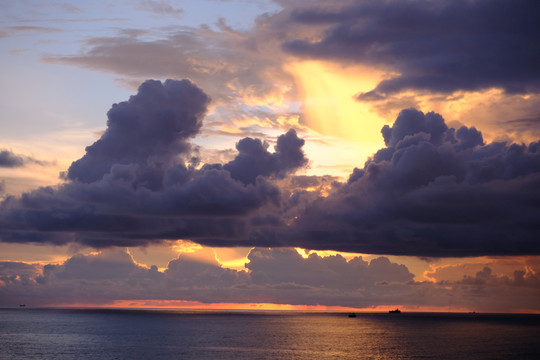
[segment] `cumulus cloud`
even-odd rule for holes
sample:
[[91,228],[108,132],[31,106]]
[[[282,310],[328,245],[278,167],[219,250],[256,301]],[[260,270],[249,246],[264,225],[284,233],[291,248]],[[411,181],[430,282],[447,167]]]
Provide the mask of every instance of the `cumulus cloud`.
[[471,2],[464,0],[448,2],[417,0],[404,2],[397,1],[365,1],[361,2],[339,1],[332,6],[325,4],[295,8],[288,21],[308,27],[322,28],[318,37],[287,39],[282,47],[288,52],[302,57],[347,60],[386,68],[392,75],[382,81],[372,90],[359,96],[359,100],[377,100],[405,90],[424,90],[442,93],[451,93],[458,90],[477,90],[494,87],[501,88],[510,93],[538,92],[540,88],[540,73],[536,64],[540,61],[540,50],[536,40],[540,34],[540,28],[535,15],[540,10],[538,2],[526,0],[508,2],[484,0]]
[[301,149],[305,142],[297,137],[295,130],[291,129],[285,134],[278,137],[274,154],[267,151],[268,144],[263,142],[259,139],[245,138],[238,142],[236,147],[239,153],[234,160],[224,165],[224,169],[230,172],[233,178],[247,184],[254,184],[257,176],[261,175],[266,176],[273,175],[282,178],[286,175],[307,164],[307,159]]
[[70,166],[64,185],[40,188],[16,198],[8,196],[1,202],[0,237],[5,242],[43,242],[57,244],[76,242],[95,247],[134,246],[165,240],[187,239],[210,246],[258,246],[281,247],[298,246],[302,248],[380,254],[425,256],[429,257],[540,254],[537,220],[540,216],[540,141],[525,145],[500,142],[486,143],[480,131],[473,127],[450,128],[440,114],[408,109],[401,112],[392,126],[385,125],[381,131],[386,146],[375,153],[362,168],[355,168],[345,184],[328,177],[294,177],[294,172],[308,164],[303,149],[304,141],[292,130],[278,137],[273,153],[268,150],[268,144],[256,138],[244,138],[237,143],[237,156],[228,163],[200,164],[188,141],[200,130],[209,97],[189,80],[164,82],[146,81],[129,101],[114,105],[108,114],[108,128],[100,139],[86,149],[86,154]]
[[430,256],[466,256],[496,254],[500,255],[539,254],[540,246],[537,220],[540,215],[540,186],[540,155],[538,142],[527,145],[511,144],[500,142],[485,144],[481,133],[473,127],[449,128],[440,115],[409,109],[401,112],[392,127],[384,125],[382,132],[386,147],[375,153],[364,166],[353,171],[347,183],[335,187],[328,197],[313,201],[288,229],[261,236],[272,237],[279,245],[291,240],[299,247],[383,254]]
[[252,278],[261,283],[285,283],[289,282],[317,287],[333,287],[343,290],[353,290],[383,282],[405,282],[412,281],[413,276],[404,265],[392,263],[385,257],[376,258],[369,262],[364,260],[360,256],[348,261],[340,255],[322,257],[313,253],[304,260],[296,250],[288,248],[277,248],[273,249],[263,248],[256,248],[250,252],[246,266],[251,272]]
[[280,304],[370,307],[384,305],[448,307],[460,309],[467,308],[479,311],[539,310],[537,300],[540,290],[537,262],[525,269],[516,265],[512,276],[496,273],[489,267],[482,268],[475,273],[452,280],[442,280],[435,282],[415,282],[406,266],[392,262],[384,256],[367,261],[358,256],[347,261],[340,255],[324,257],[314,254],[304,259],[295,249],[285,248],[278,249],[256,248],[250,252],[246,266],[249,271],[224,268],[216,262],[200,261],[195,254],[183,253],[177,258],[170,261],[166,269],[160,272],[154,265],[148,268],[135,263],[126,249],[115,248],[88,255],[76,255],[59,265],[45,265],[10,262],[0,262],[0,305],[11,305],[24,303],[34,306],[72,303],[109,304],[118,300],[172,300],[197,301],[205,303],[228,302],[246,303],[265,302]]
[[307,164],[307,160],[301,148],[304,144],[293,129],[278,138],[274,153],[268,152],[259,139],[245,138],[238,143],[239,155],[227,164],[206,164],[201,168],[197,168],[199,160],[194,158],[189,141],[200,129],[209,99],[207,95],[190,81],[169,81],[148,81],[142,84],[138,92],[127,101],[114,105],[108,113],[107,129],[100,139],[86,149],[86,154],[72,164],[67,173],[65,183],[55,188],[47,187],[23,194],[20,199],[9,197],[2,203],[0,238],[4,241],[17,242],[45,242],[59,244],[73,241],[96,247],[120,245],[138,245],[153,241],[184,238],[215,243],[222,245],[240,244],[244,239],[251,217],[257,215],[257,211],[271,211],[280,205],[280,190],[271,180],[280,178]]
[[166,166],[177,157],[189,150],[189,145],[186,140],[198,133],[210,99],[203,91],[187,80],[177,81],[168,80],[163,84],[159,81],[146,81],[140,86],[137,94],[125,102],[114,104],[108,113],[107,129],[100,139],[87,148],[84,157],[74,162],[68,170],[68,178],[85,182],[92,182],[100,179],[111,170],[112,165],[123,165],[132,164],[142,166],[146,168],[152,165],[159,166]]

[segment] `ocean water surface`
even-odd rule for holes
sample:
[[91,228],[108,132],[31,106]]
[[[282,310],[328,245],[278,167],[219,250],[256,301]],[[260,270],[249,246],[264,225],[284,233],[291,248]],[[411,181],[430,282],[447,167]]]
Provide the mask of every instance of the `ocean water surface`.
[[540,359],[540,315],[402,313],[398,314],[359,314],[353,319],[342,313],[257,311],[126,310],[110,309],[60,309],[0,308],[0,359],[7,359]]

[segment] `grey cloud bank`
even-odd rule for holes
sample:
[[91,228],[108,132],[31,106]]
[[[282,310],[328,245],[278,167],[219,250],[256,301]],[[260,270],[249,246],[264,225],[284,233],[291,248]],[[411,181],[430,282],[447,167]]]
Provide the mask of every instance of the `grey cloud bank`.
[[24,165],[24,159],[20,156],[15,154],[10,151],[6,150],[2,150],[1,152],[0,150],[0,167],[8,167],[6,168],[20,167]]
[[[365,308],[388,305],[468,308],[480,311],[530,311],[539,310],[537,301],[540,289],[537,261],[529,264],[527,273],[517,266],[513,276],[494,274],[489,266],[471,275],[466,275],[456,280],[439,280],[435,282],[416,282],[406,267],[381,256],[370,261],[357,257],[348,261],[339,255],[324,257],[312,254],[307,258],[301,257],[296,250],[288,248],[275,249],[255,248],[250,252],[246,266],[249,272],[225,268],[216,263],[205,263],[195,260],[185,253],[170,261],[165,271],[158,271],[156,267],[145,268],[136,264],[125,249],[107,249],[96,255],[76,255],[59,265],[43,265],[12,262],[0,262],[0,305],[15,305],[23,302],[33,306],[73,303],[92,304],[110,304],[117,300],[171,300],[198,301],[204,303],[228,302],[245,303],[259,302],[264,303],[361,307]],[[438,280],[438,273],[433,272],[431,276]]]

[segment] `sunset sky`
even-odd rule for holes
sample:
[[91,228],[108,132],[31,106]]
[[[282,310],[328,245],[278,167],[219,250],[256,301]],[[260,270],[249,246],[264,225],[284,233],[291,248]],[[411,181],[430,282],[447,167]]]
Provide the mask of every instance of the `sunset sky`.
[[2,74],[0,104],[0,306],[104,306],[222,308],[385,310],[396,307],[419,311],[540,312],[540,2],[533,0],[318,0],[50,1],[23,0],[0,2],[0,45]]

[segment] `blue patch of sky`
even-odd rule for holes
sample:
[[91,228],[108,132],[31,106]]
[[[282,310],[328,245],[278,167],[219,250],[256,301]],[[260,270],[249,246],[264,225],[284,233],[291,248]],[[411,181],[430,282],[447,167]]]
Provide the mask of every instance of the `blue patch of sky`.
[[144,6],[145,1],[90,1],[86,2],[21,0],[0,3],[0,56],[0,62],[4,75],[2,87],[1,114],[5,120],[0,127],[3,136],[21,137],[69,127],[105,127],[106,113],[113,103],[127,100],[134,90],[119,87],[113,74],[106,74],[70,66],[43,62],[43,56],[52,55],[70,56],[78,54],[88,46],[87,41],[97,37],[116,37],[126,30],[142,30],[139,35],[145,40],[158,40],[180,29],[195,28],[205,24],[217,31],[216,22],[223,17],[228,25],[239,30],[246,30],[253,26],[255,18],[262,13],[279,11],[278,5],[265,1],[229,1],[209,0],[157,2],[170,4],[171,8],[183,10],[169,14],[159,14]]

